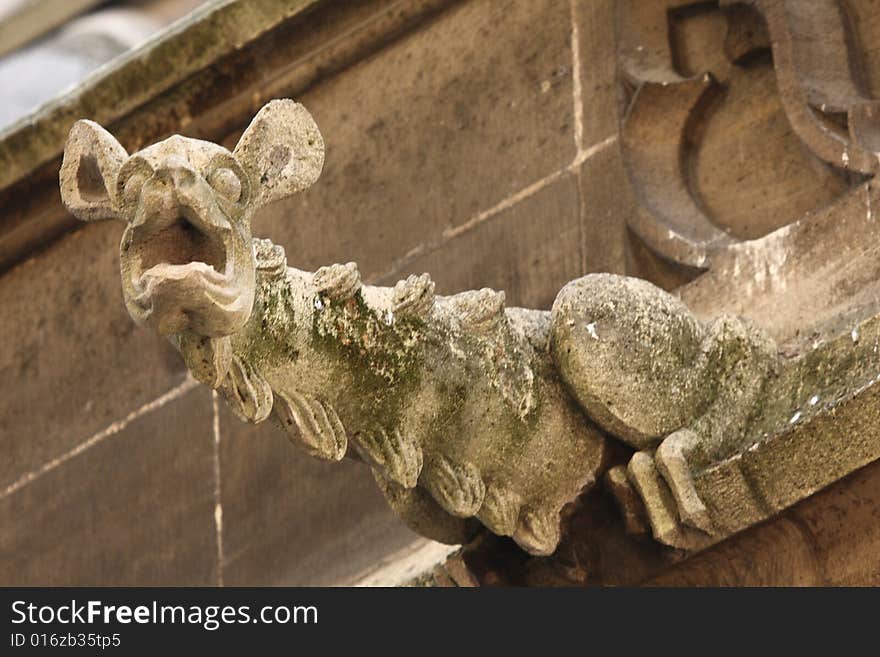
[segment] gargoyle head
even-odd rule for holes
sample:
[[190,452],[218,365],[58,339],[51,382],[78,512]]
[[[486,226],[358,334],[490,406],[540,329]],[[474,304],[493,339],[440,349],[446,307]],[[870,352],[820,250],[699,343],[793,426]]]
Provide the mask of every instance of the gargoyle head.
[[256,208],[309,187],[321,173],[325,146],[317,126],[305,108],[291,100],[272,100],[260,110],[232,152],[212,143],[176,135],[129,156],[116,139],[96,123],[80,119],[70,131],[60,172],[62,200],[69,211],[82,221],[117,218],[126,222],[120,251],[123,292],[127,308],[136,322],[151,326],[164,336],[185,332],[214,338],[236,333],[249,319],[254,302],[255,265],[250,222]]

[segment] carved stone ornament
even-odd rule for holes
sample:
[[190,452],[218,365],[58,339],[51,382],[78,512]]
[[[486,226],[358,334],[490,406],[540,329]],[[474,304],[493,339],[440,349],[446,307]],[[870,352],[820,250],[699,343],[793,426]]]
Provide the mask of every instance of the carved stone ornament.
[[[880,169],[880,102],[872,97],[866,63],[869,48],[859,47],[858,18],[851,3],[834,0],[718,0],[712,3],[689,0],[621,0],[615,4],[618,68],[627,99],[621,118],[620,147],[627,175],[639,198],[641,208],[627,219],[632,230],[656,252],[678,263],[704,269],[736,245],[799,219],[808,211],[826,205]],[[753,215],[746,221],[737,213]]]
[[[796,357],[783,357],[770,337],[744,320],[725,316],[708,323],[699,322],[680,299],[642,280],[606,274],[585,276],[564,286],[550,311],[505,308],[504,293],[486,289],[438,297],[429,275],[411,276],[390,288],[363,285],[355,263],[329,265],[311,273],[287,266],[283,248],[251,235],[251,215],[265,203],[302,191],[319,179],[325,144],[309,112],[292,100],[273,100],[261,109],[232,152],[212,143],[176,135],[129,156],[111,134],[91,121],[79,121],[70,132],[60,173],[61,194],[68,209],[82,221],[116,218],[126,223],[120,251],[123,294],[132,318],[168,337],[178,347],[194,377],[219,391],[240,418],[252,422],[272,420],[311,455],[333,461],[348,455],[368,463],[391,506],[416,530],[435,540],[456,543],[471,539],[482,525],[536,555],[552,554],[561,540],[563,509],[604,478],[621,503],[629,523],[646,517],[655,539],[672,546],[697,549],[738,528],[702,498],[694,480],[717,465],[747,453],[763,435],[794,422],[789,409],[802,408],[804,417],[823,407],[804,383],[822,378],[824,388],[876,374],[866,369],[877,343],[873,335],[843,346],[829,341]],[[628,464],[615,466],[613,443],[630,446]]]

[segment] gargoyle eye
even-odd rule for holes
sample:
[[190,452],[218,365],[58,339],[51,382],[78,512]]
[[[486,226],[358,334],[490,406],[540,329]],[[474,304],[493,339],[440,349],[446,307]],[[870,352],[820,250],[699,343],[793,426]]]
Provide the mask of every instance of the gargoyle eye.
[[142,171],[138,171],[129,176],[124,185],[123,190],[123,197],[126,202],[132,202],[136,201],[147,178],[147,174]]
[[209,184],[220,194],[227,199],[234,202],[239,200],[242,190],[241,181],[236,173],[230,169],[222,167],[213,171],[208,177]]

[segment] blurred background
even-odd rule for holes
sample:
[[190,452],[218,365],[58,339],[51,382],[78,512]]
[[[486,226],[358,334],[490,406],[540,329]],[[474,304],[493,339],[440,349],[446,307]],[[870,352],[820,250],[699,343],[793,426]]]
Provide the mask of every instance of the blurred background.
[[152,35],[206,1],[200,0],[3,0],[0,4],[0,87],[3,91],[3,102],[0,106],[0,130],[65,90],[70,88],[103,64],[120,54],[142,43]]

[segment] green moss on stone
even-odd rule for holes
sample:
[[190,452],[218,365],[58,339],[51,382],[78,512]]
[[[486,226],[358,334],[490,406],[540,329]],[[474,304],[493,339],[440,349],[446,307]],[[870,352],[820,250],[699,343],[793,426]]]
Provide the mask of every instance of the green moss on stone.
[[354,297],[341,301],[319,298],[322,309],[313,315],[310,346],[344,368],[351,386],[362,400],[362,413],[390,429],[399,423],[408,401],[418,388],[422,373],[422,354],[418,344],[422,322],[408,318],[396,318],[389,322],[366,304],[360,291]]

